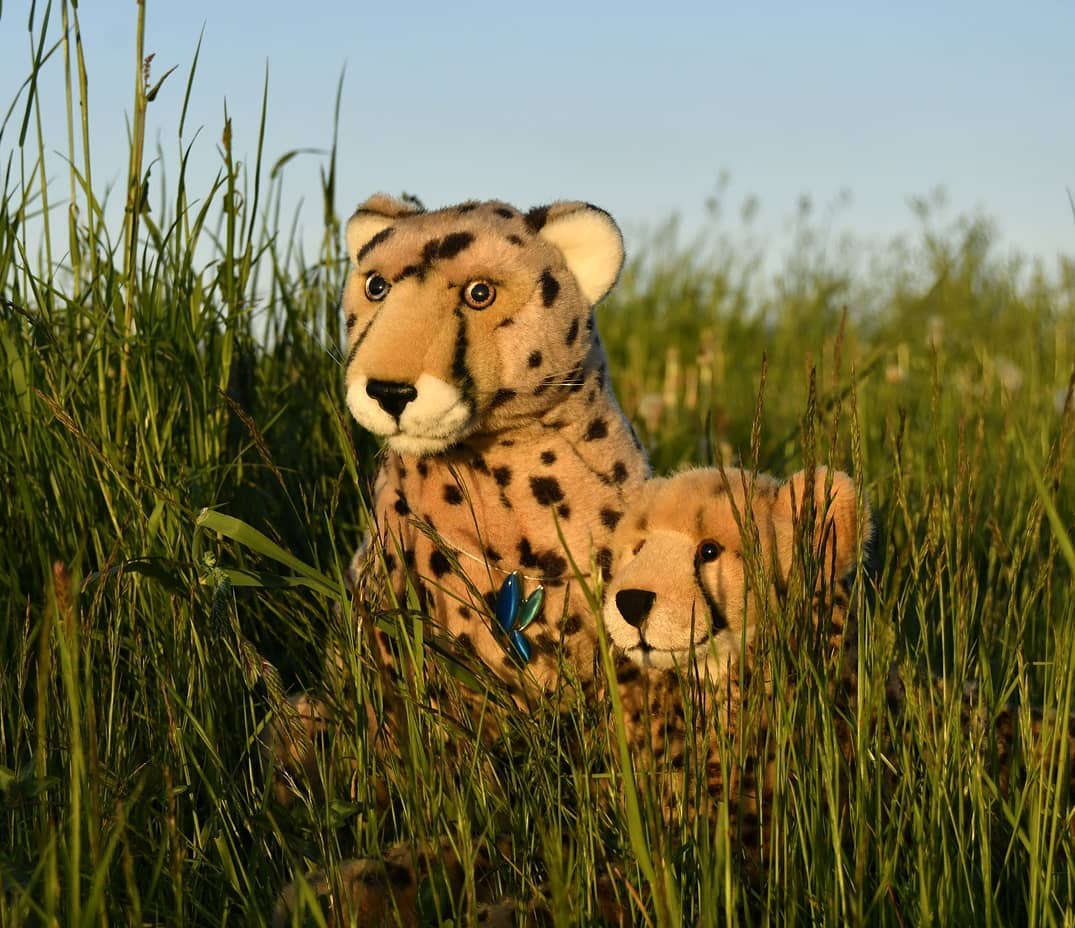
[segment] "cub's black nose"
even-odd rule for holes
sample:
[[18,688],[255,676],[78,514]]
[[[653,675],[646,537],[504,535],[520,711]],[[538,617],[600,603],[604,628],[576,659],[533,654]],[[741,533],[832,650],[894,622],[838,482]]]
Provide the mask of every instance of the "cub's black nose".
[[412,384],[381,380],[368,380],[365,392],[372,398],[388,413],[394,418],[398,420],[407,404],[417,397],[417,390]]
[[615,597],[617,608],[625,620],[634,627],[639,628],[648,615],[655,600],[655,592],[639,589],[625,589],[618,592]]

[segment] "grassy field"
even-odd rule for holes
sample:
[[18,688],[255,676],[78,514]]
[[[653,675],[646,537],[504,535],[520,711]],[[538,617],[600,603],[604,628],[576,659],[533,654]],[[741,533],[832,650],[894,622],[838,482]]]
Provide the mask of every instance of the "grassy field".
[[[590,872],[601,857],[631,857],[624,899],[638,898],[651,924],[1055,925],[1075,922],[1075,865],[1066,791],[1040,753],[1028,753],[1005,793],[959,724],[957,699],[908,708],[903,739],[887,757],[869,749],[884,718],[883,673],[893,658],[951,681],[976,680],[988,710],[1010,700],[1070,712],[1075,676],[1071,361],[1075,358],[1075,259],[1047,269],[999,255],[991,226],[978,218],[945,222],[924,206],[920,239],[901,248],[833,254],[808,212],[785,259],[760,261],[739,233],[715,219],[708,238],[687,248],[659,235],[633,261],[599,317],[623,407],[639,426],[657,471],[723,458],[786,474],[815,458],[857,473],[881,524],[864,624],[861,759],[849,772],[838,764],[823,690],[804,684],[773,730],[792,773],[777,788],[771,866],[763,881],[745,879],[726,832],[699,822],[669,834],[643,788],[641,824],[630,824],[615,741],[586,711],[513,720],[512,762],[486,764],[479,744],[441,748],[436,715],[414,700],[409,739],[394,758],[377,758],[357,725],[341,732],[325,761],[330,773],[355,756],[370,776],[282,809],[271,797],[256,743],[286,692],[318,683],[326,640],[353,641],[341,573],[360,534],[375,445],[351,423],[342,401],[337,297],[344,270],[338,214],[378,185],[375,178],[339,176],[331,156],[324,167],[324,246],[317,256],[299,255],[280,205],[281,176],[259,160],[238,168],[225,127],[218,185],[189,191],[182,171],[162,189],[148,186],[143,121],[153,86],[141,84],[133,102],[130,180],[122,224],[107,223],[90,163],[89,126],[79,123],[80,49],[61,43],[47,67],[68,67],[68,99],[42,100],[23,87],[0,133],[0,342],[6,369],[0,399],[0,924],[265,924],[280,887],[308,866],[381,851],[399,837],[450,835],[468,856],[478,835],[507,833],[514,848],[498,879],[515,894],[548,879],[558,924],[582,924],[595,918]],[[351,648],[339,685],[351,705],[377,704],[379,684],[365,655]],[[39,111],[67,106],[68,139],[44,139]],[[70,175],[45,178],[43,153],[59,147],[71,161]],[[376,775],[391,784],[392,804],[380,815],[371,796]],[[413,670],[420,684],[438,659],[426,652]],[[204,507],[240,521],[200,524]],[[809,758],[795,747],[804,732],[814,745]],[[847,806],[824,800],[846,789]]]

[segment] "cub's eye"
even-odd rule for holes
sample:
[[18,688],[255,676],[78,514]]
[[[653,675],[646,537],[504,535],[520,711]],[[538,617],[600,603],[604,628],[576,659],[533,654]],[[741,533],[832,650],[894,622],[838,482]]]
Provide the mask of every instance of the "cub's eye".
[[384,299],[388,292],[391,286],[387,280],[377,272],[371,272],[366,279],[365,288],[365,293],[368,299],[372,301],[379,301]]
[[697,555],[698,559],[703,562],[710,562],[714,561],[719,557],[723,550],[722,546],[714,540],[705,540],[699,545]]
[[647,540],[643,538],[636,543],[632,549],[632,556],[637,556],[644,546]]
[[475,280],[465,285],[462,292],[463,299],[472,309],[481,310],[486,308],[494,302],[496,297],[496,290],[491,284],[483,280]]

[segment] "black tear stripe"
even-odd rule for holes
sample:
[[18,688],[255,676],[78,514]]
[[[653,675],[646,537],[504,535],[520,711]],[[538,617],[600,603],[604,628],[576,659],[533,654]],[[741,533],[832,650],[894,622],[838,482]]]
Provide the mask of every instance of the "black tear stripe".
[[455,257],[471,245],[474,241],[474,235],[468,232],[455,232],[445,236],[437,251],[437,257],[443,259],[450,259]]
[[515,214],[512,210],[506,207],[497,207],[494,211],[499,216],[506,219],[514,218]]
[[356,255],[356,263],[360,263],[372,250],[391,236],[394,228],[390,226],[383,229],[377,233],[359,249]]
[[696,585],[701,592],[706,603],[710,617],[710,629],[714,633],[729,627],[726,615],[717,603],[704,583],[701,575],[700,562],[695,558],[694,567],[694,574]]
[[475,385],[473,377],[467,363],[467,352],[469,343],[467,331],[467,320],[465,315],[456,308],[455,315],[458,321],[452,367],[452,375],[464,401],[472,410],[474,405],[473,400]]
[[381,311],[383,303],[374,313],[369,322],[359,335],[355,339],[349,351],[347,359],[344,367],[345,371],[349,368],[355,357],[357,352],[367,336]]

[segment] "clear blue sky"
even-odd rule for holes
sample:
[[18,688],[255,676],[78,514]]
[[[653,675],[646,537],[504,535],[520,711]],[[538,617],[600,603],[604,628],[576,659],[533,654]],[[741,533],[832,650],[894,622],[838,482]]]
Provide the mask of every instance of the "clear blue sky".
[[[179,108],[200,31],[204,36],[186,135],[201,127],[193,161],[194,189],[206,189],[215,169],[225,101],[233,119],[236,149],[252,159],[266,64],[269,78],[267,161],[292,148],[328,147],[336,83],[346,66],[340,138],[339,209],[343,212],[375,190],[413,192],[430,206],[492,195],[526,206],[566,196],[600,203],[636,232],[678,211],[689,231],[699,225],[721,170],[731,173],[731,205],[754,193],[762,203],[761,233],[778,235],[803,193],[822,206],[850,190],[851,204],[840,212],[839,226],[879,242],[914,226],[906,198],[946,187],[953,212],[982,211],[997,220],[1006,245],[1048,259],[1075,251],[1075,222],[1066,190],[1075,188],[1075,5],[1068,0],[1015,3],[757,3],[679,2],[407,3],[148,0],[146,53],[155,53],[154,74],[179,66],[150,108],[150,146],[160,143],[174,163]],[[96,179],[123,185],[134,56],[135,0],[104,0],[80,5],[88,61]],[[4,110],[28,71],[27,2],[7,0],[0,19],[0,93]],[[316,155],[291,162],[286,189],[293,202],[306,197],[310,232],[319,222]],[[50,148],[64,149],[62,64],[57,56],[43,85]],[[17,119],[0,140],[4,165],[16,138]]]

